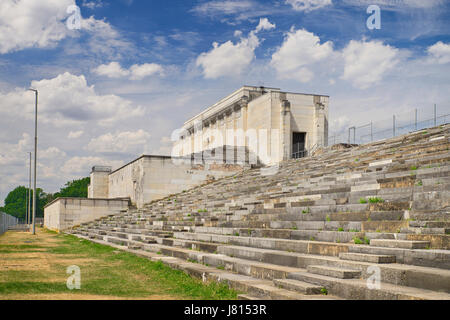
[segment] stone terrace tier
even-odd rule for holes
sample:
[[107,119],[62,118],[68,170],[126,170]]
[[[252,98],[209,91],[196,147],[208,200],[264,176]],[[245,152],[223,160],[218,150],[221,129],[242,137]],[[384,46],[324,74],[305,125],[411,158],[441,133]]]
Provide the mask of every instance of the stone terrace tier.
[[[342,150],[329,149],[316,156],[282,162],[279,167],[247,170],[235,176],[225,178],[149,204],[143,210],[131,209],[126,212],[84,224],[70,231],[77,236],[130,251],[153,260],[159,260],[206,281],[221,281],[242,292],[240,299],[450,299],[450,214],[449,205],[450,181],[449,124],[381,141]],[[380,274],[380,283],[371,281]]]

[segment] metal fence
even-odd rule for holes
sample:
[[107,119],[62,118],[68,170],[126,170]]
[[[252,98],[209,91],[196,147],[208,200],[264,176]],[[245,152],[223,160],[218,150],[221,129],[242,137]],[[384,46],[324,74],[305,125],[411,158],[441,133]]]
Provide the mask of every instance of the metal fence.
[[375,122],[371,122],[358,126],[353,126],[343,130],[341,130],[339,134],[332,135],[328,137],[328,146],[339,143],[362,144],[394,137],[400,135],[448,123],[450,120],[450,112],[449,108],[443,109],[441,114],[439,116],[436,104],[433,108],[423,109],[416,109],[403,113],[394,115],[389,119]]
[[18,218],[12,216],[4,213],[2,212],[0,212],[0,235],[7,231],[10,226],[14,226],[18,224]]

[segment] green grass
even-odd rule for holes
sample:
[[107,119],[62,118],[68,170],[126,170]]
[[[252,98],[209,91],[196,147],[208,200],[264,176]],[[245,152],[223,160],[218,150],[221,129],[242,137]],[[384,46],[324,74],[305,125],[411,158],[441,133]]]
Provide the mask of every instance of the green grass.
[[381,198],[377,197],[371,197],[369,198],[368,199],[369,203],[382,203],[385,201]]
[[338,227],[338,232],[343,232],[344,230],[341,226],[339,229]]
[[[62,235],[52,234],[58,241],[51,246],[41,245],[10,245],[0,243],[0,254],[11,251],[17,253],[25,252],[32,248],[40,248],[42,254],[58,258],[50,266],[50,270],[37,271],[7,270],[0,271],[0,295],[11,294],[74,294],[74,300],[77,294],[112,296],[130,298],[148,297],[152,295],[169,296],[175,299],[192,299],[207,300],[236,299],[238,292],[229,289],[227,285],[214,282],[204,284],[201,280],[193,278],[182,271],[173,269],[165,265],[160,261],[156,262],[107,246],[80,239],[71,235]],[[66,286],[67,276],[66,271],[71,259],[90,259],[88,263],[80,262],[81,276],[81,290],[69,291]],[[58,262],[66,260],[70,261],[66,263]]]
[[359,204],[366,204],[367,202],[368,201],[364,198],[360,198],[359,202],[361,203]]
[[410,170],[417,170],[417,166],[413,165],[414,166],[411,166]]

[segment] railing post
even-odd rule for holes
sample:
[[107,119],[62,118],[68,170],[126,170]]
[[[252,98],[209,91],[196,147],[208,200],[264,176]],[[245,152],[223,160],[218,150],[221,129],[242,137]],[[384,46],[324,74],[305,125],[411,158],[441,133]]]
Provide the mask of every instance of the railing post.
[[371,142],[373,142],[373,125],[371,120],[370,125],[370,130],[371,138]]
[[417,107],[415,110],[415,131],[417,131]]
[[436,126],[436,104],[434,104],[434,126]]
[[393,115],[393,137],[395,137],[395,115]]

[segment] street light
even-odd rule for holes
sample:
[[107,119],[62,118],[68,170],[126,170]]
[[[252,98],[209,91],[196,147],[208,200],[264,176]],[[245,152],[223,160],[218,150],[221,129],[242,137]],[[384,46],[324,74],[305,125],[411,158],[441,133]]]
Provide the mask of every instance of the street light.
[[32,91],[35,92],[35,133],[34,154],[34,177],[33,196],[32,217],[32,234],[35,235],[35,225],[36,205],[36,174],[37,154],[37,117],[38,97],[38,90],[29,88],[28,91]]
[[28,200],[27,221],[27,225],[31,224],[30,223],[30,219],[31,203],[31,178],[32,156],[32,152],[28,152],[29,154],[29,181],[28,196]]

